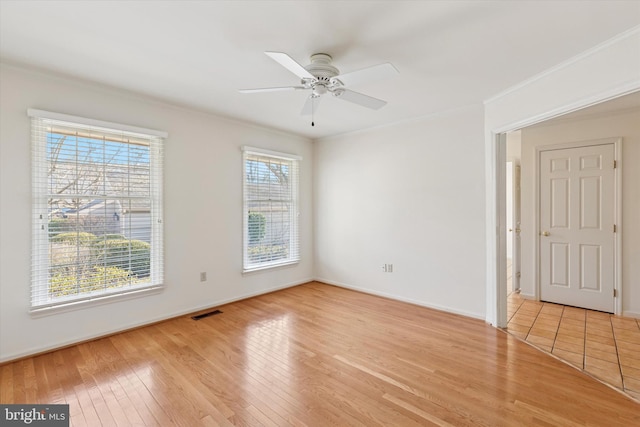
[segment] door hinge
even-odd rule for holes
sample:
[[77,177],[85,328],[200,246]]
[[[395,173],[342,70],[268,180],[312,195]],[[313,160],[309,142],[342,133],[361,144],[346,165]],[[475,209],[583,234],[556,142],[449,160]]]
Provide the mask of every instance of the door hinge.
[[617,232],[617,228],[615,223],[613,226],[613,232],[616,233]]
[[617,160],[614,160],[613,163],[613,168],[616,169],[617,167]]
[[613,295],[615,299],[617,296],[617,289],[613,289]]

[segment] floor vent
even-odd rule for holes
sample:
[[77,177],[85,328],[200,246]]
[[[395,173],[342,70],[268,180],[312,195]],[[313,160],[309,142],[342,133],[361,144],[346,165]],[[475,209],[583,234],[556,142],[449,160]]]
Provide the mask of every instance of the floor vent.
[[194,320],[200,320],[200,319],[215,315],[220,314],[223,312],[219,310],[215,310],[213,311],[197,315],[190,317]]

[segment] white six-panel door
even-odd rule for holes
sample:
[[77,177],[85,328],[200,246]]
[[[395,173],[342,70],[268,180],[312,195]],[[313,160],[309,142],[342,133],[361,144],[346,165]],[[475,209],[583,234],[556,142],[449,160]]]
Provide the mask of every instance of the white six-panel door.
[[615,175],[614,170],[615,148],[614,143],[545,151],[540,152],[539,172],[540,182],[540,300],[614,313],[614,293],[615,239],[614,230],[615,208]]

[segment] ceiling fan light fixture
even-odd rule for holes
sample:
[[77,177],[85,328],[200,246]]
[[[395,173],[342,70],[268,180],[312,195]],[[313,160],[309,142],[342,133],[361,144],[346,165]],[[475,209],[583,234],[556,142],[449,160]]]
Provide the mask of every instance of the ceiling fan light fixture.
[[323,84],[316,84],[313,88],[313,94],[317,96],[320,96],[326,94],[328,90],[326,86]]

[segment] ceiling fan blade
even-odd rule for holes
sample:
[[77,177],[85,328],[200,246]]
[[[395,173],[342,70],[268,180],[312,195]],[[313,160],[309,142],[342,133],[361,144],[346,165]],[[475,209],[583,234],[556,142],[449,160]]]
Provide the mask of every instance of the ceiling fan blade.
[[310,73],[301,65],[291,58],[288,54],[280,52],[270,52],[268,51],[264,53],[267,55],[301,79],[315,79],[315,77]]
[[313,115],[311,114],[317,112],[321,97],[317,97],[309,96],[301,112],[301,115]]
[[242,93],[256,93],[264,92],[287,91],[291,91],[309,89],[303,86],[290,86],[288,87],[274,87],[266,88],[244,89],[240,89],[239,92]]
[[373,66],[333,77],[341,82],[342,82],[344,86],[349,86],[363,84],[395,76],[400,73],[398,71],[391,63],[384,63]]
[[339,99],[345,100],[368,108],[377,110],[387,104],[387,102],[382,100],[365,95],[361,93],[345,89],[339,92],[335,92],[334,95]]

